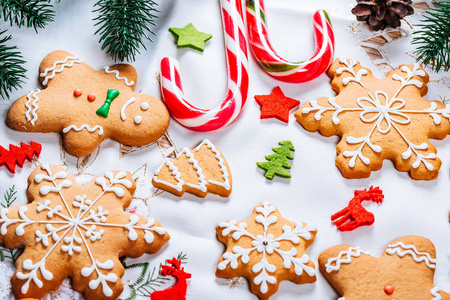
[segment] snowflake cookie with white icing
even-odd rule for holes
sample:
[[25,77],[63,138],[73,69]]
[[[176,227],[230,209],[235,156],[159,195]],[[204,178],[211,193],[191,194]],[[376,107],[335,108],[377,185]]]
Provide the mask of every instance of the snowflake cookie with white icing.
[[190,150],[186,148],[179,152],[174,159],[165,158],[165,160],[156,171],[152,179],[153,186],[170,192],[178,196],[182,196],[185,191],[201,197],[206,197],[207,193],[211,193],[226,197],[230,196],[232,189],[232,178],[229,166],[225,158],[218,148],[212,143],[206,139],[194,149]]
[[376,79],[369,70],[363,67],[354,59],[337,59],[327,72],[332,81],[332,88],[338,95],[334,97],[325,97],[305,103],[295,114],[297,121],[308,131],[318,131],[325,136],[337,135],[342,137],[336,148],[337,152],[336,165],[345,178],[368,178],[372,170],[379,170],[382,166],[384,158],[392,160],[399,171],[409,172],[412,178],[418,180],[429,180],[437,178],[441,162],[436,155],[436,149],[429,139],[444,139],[450,132],[450,107],[436,101],[428,101],[422,98],[427,92],[428,75],[419,64],[411,65],[402,65],[396,70],[389,72],[384,79]]
[[315,266],[305,251],[312,243],[317,232],[315,227],[302,222],[293,222],[283,218],[277,208],[266,201],[261,205],[257,206],[248,220],[240,221],[232,220],[228,222],[221,222],[216,228],[218,238],[226,247],[226,251],[220,259],[216,271],[216,276],[229,279],[239,276],[244,276],[249,280],[252,292],[257,295],[263,300],[269,299],[278,289],[279,281],[288,280],[298,284],[316,282],[316,275]]
[[133,91],[136,85],[137,75],[136,70],[129,64],[117,64],[98,71],[93,69],[79,58],[65,51],[58,50],[47,55],[40,64],[39,73],[39,78],[45,89],[32,91],[17,100],[10,108],[7,117],[7,123],[11,128],[19,131],[36,132],[62,132],[64,137],[64,145],[70,154],[80,157],[90,154],[97,148],[102,141],[109,138],[126,145],[135,146],[141,146],[154,142],[164,134],[169,124],[169,113],[162,101],[154,97]]
[[73,175],[66,173],[63,167],[54,165],[42,164],[33,171],[28,179],[28,205],[17,205],[0,209],[0,243],[9,248],[24,247],[24,252],[16,261],[16,271],[11,280],[16,297],[20,299],[25,297],[42,298],[47,293],[57,289],[65,278],[71,277],[74,290],[84,293],[86,299],[116,299],[123,291],[122,277],[124,273],[124,268],[119,260],[119,256],[139,257],[145,253],[155,253],[169,240],[169,236],[155,219],[147,219],[140,215],[127,213],[123,210],[130,204],[136,185],[129,172],[120,171],[106,172],[104,176],[97,177],[87,184],[79,185]]
[[417,299],[450,300],[450,294],[441,291],[433,282],[434,273],[436,268],[436,252],[433,243],[424,237],[416,236],[406,236],[392,241],[379,258],[374,257],[357,247],[346,245],[335,246],[322,252],[318,258],[319,268],[324,276],[340,295],[342,300],[393,299]]

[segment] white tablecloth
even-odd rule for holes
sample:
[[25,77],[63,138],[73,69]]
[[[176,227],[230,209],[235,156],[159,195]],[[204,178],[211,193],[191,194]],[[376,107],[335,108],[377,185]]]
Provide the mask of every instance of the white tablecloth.
[[[288,125],[274,119],[260,120],[260,107],[254,100],[254,95],[268,94],[278,84],[287,96],[305,101],[333,95],[328,77],[324,75],[311,82],[300,84],[279,83],[264,72],[250,55],[250,87],[248,100],[240,117],[229,127],[213,132],[202,133],[190,131],[172,120],[168,132],[179,151],[184,147],[192,148],[206,137],[217,145],[227,159],[232,171],[234,185],[232,195],[227,199],[212,195],[202,198],[187,194],[180,198],[166,192],[152,197],[155,191],[150,182],[152,173],[162,161],[162,155],[156,144],[122,156],[119,143],[109,141],[102,143],[98,156],[93,155],[86,164],[60,150],[60,134],[24,133],[11,130],[3,122],[0,126],[0,144],[4,146],[32,140],[43,144],[40,161],[56,164],[67,163],[70,173],[102,175],[108,169],[138,170],[140,185],[134,202],[142,213],[148,211],[142,199],[146,199],[151,215],[165,227],[171,236],[170,243],[157,254],[144,256],[136,261],[151,261],[155,265],[182,252],[188,255],[186,270],[192,274],[188,289],[188,299],[258,299],[248,289],[247,282],[230,289],[228,281],[215,278],[216,265],[225,248],[216,238],[215,227],[219,222],[232,219],[243,220],[249,217],[254,207],[267,199],[277,206],[286,218],[317,225],[318,233],[314,242],[307,252],[316,264],[318,255],[327,248],[342,243],[360,246],[375,255],[380,255],[389,242],[404,235],[422,235],[432,240],[437,250],[437,267],[434,281],[441,289],[450,291],[450,226],[448,220],[450,185],[449,177],[450,155],[450,140],[433,141],[443,162],[438,179],[433,181],[413,181],[407,173],[398,172],[390,161],[386,161],[382,170],[373,173],[369,179],[352,180],[344,179],[334,164],[338,137],[325,138],[318,133],[307,132],[291,117]],[[186,94],[193,104],[203,108],[212,107],[223,100],[226,89],[226,70],[219,4],[217,0],[160,0],[157,33],[153,43],[146,43],[148,50],[137,56],[135,65],[139,76],[136,90],[159,97],[159,62],[165,56],[175,56],[180,61]],[[336,57],[355,58],[380,77],[384,73],[375,66],[385,60],[396,66],[402,63],[412,63],[411,28],[403,22],[404,37],[379,47],[386,57],[374,62],[361,46],[364,39],[374,33],[356,21],[350,10],[355,0],[266,0],[266,6],[270,37],[274,46],[282,56],[292,60],[307,59],[313,53],[312,14],[319,9],[326,9],[330,15],[336,35]],[[56,4],[56,20],[36,35],[33,29],[12,27],[8,30],[25,57],[28,79],[21,90],[13,92],[9,100],[0,101],[0,115],[5,120],[7,110],[14,100],[40,86],[37,73],[39,64],[43,57],[53,50],[62,49],[76,54],[97,70],[113,63],[102,50],[95,32],[92,9],[94,1],[66,1]],[[374,225],[341,234],[330,221],[330,216],[345,207],[356,189],[380,186],[386,196],[382,205],[370,204],[366,206],[377,217]],[[292,179],[276,178],[272,181],[266,180],[255,162],[262,160],[280,140],[292,140],[296,150],[291,171]],[[282,282],[277,293],[270,299],[336,299],[338,295],[319,272],[315,284],[297,285],[287,281]],[[176,49],[173,36],[168,32],[168,27],[184,27],[191,21],[199,30],[213,34],[213,39],[207,43],[203,54],[189,49]],[[18,191],[18,203],[26,203],[26,179],[34,167],[28,163],[14,175],[1,168],[0,192],[15,184]],[[448,74],[430,72],[432,83],[426,98],[439,100],[449,94],[445,79]],[[8,278],[2,278],[4,298],[10,293]],[[136,275],[127,271],[123,281],[134,282]],[[2,273],[11,276],[13,270],[1,262]],[[409,24],[417,23],[420,16],[408,17]],[[9,23],[2,21],[0,28],[9,28]],[[122,297],[126,298],[129,291],[126,287]],[[70,293],[60,293],[65,300]]]

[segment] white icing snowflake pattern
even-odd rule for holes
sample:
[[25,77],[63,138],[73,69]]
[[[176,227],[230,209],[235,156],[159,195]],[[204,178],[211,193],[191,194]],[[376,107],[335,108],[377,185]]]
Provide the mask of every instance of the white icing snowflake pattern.
[[412,122],[411,116],[425,115],[429,117],[435,125],[441,125],[443,117],[450,121],[450,107],[446,106],[442,109],[438,109],[438,104],[434,101],[429,101],[429,108],[410,109],[405,107],[414,106],[413,99],[403,98],[408,94],[402,93],[407,87],[412,86],[418,89],[422,88],[426,80],[412,79],[416,77],[425,78],[426,74],[418,64],[408,66],[404,65],[400,68],[401,72],[392,75],[393,82],[398,80],[401,84],[392,96],[385,91],[377,89],[373,82],[363,82],[363,78],[368,76],[369,72],[362,67],[356,72],[355,67],[357,63],[354,59],[348,60],[340,59],[339,63],[344,65],[336,70],[335,74],[340,75],[345,72],[351,75],[342,79],[342,83],[345,87],[352,82],[361,86],[367,95],[356,98],[353,107],[342,107],[334,97],[327,98],[327,106],[320,105],[317,100],[310,101],[310,105],[301,109],[302,114],[314,113],[314,119],[319,122],[325,112],[332,112],[331,121],[334,126],[341,125],[340,114],[344,112],[355,112],[354,117],[359,116],[360,121],[366,124],[371,124],[370,130],[363,136],[346,136],[345,142],[349,145],[358,145],[356,149],[343,151],[342,155],[348,159],[348,168],[353,169],[357,163],[358,158],[364,165],[369,165],[372,161],[363,153],[363,149],[366,145],[374,154],[380,154],[384,150],[379,143],[373,140],[375,132],[385,136],[389,133],[396,132],[404,142],[405,148],[399,154],[404,161],[414,158],[411,162],[411,167],[416,170],[422,163],[428,171],[432,171],[436,168],[429,160],[436,160],[437,156],[434,149],[429,149],[429,144],[425,142],[416,144],[411,141],[412,131],[403,125],[409,125],[409,128],[424,127],[423,123]]
[[[37,274],[40,273],[45,280],[53,280],[54,274],[47,269],[48,257],[55,252],[64,252],[69,256],[75,256],[82,252],[88,255],[91,265],[86,267],[80,266],[82,277],[92,277],[88,285],[90,289],[95,290],[101,285],[102,292],[107,297],[113,296],[113,291],[107,283],[114,283],[120,280],[112,270],[115,266],[113,260],[109,259],[102,261],[96,259],[96,253],[91,249],[95,243],[103,238],[108,230],[117,228],[124,229],[129,240],[134,241],[138,239],[138,231],[142,231],[146,243],[151,244],[155,239],[154,232],[161,236],[166,233],[162,227],[158,227],[155,219],[148,219],[144,225],[137,214],[124,214],[126,224],[117,223],[117,211],[111,212],[115,217],[110,219],[110,211],[101,205],[111,200],[111,196],[121,198],[132,188],[133,184],[127,177],[127,173],[123,171],[117,172],[106,172],[104,177],[96,177],[95,184],[103,190],[94,198],[83,194],[77,195],[72,199],[68,199],[63,192],[70,189],[74,184],[73,180],[68,180],[68,174],[62,169],[56,173],[52,170],[54,166],[43,164],[40,168],[45,171],[35,175],[33,179],[35,184],[41,184],[39,191],[40,198],[33,201],[37,213],[31,212],[28,216],[29,206],[18,206],[18,218],[8,218],[9,209],[3,208],[0,212],[1,236],[7,235],[10,225],[16,225],[14,231],[16,236],[24,236],[28,228],[36,228],[36,225],[42,225],[34,233],[36,242],[35,247],[39,246],[47,249],[44,256],[35,261],[37,257],[24,259],[22,269],[15,274],[17,278],[25,281],[19,290],[23,295],[28,292],[31,282],[39,288],[43,288],[43,282]],[[48,195],[53,193],[58,195],[58,202],[46,199]],[[109,198],[104,196],[109,194]]]
[[311,277],[315,276],[315,272],[314,265],[308,265],[310,261],[309,257],[306,253],[301,254],[306,248],[303,243],[300,243],[301,239],[312,242],[316,233],[316,229],[313,225],[309,225],[295,222],[294,228],[288,225],[283,225],[281,228],[282,233],[276,238],[271,232],[276,231],[280,226],[274,225],[280,220],[273,214],[277,209],[266,201],[260,206],[256,207],[255,211],[257,214],[253,220],[264,227],[261,232],[247,231],[248,223],[234,220],[227,222],[221,222],[219,225],[223,237],[230,236],[234,241],[239,242],[242,237],[250,238],[252,247],[246,248],[236,245],[231,248],[232,252],[225,252],[221,260],[218,265],[218,270],[224,270],[228,267],[234,270],[238,268],[239,261],[244,264],[248,264],[252,257],[261,257],[259,261],[252,266],[251,270],[254,275],[252,281],[254,285],[260,285],[259,289],[262,294],[267,294],[269,289],[269,284],[273,285],[277,282],[276,275],[279,271],[271,259],[275,254],[283,259],[283,268],[288,270],[294,267],[294,272],[296,276],[300,276],[305,273]]

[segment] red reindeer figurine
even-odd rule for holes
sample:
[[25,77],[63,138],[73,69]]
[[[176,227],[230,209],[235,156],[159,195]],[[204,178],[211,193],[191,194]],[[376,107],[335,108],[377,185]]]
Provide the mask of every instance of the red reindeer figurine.
[[354,194],[354,198],[350,200],[349,204],[347,207],[331,216],[331,220],[335,223],[339,230],[344,231],[352,231],[358,227],[363,226],[370,225],[374,223],[375,219],[373,214],[365,209],[362,205],[362,201],[372,201],[376,203],[382,203],[384,196],[382,190],[379,189],[379,187],[374,188],[371,186],[369,190],[366,189],[362,190],[356,190]]
[[176,260],[178,259],[174,258],[166,261],[170,265],[161,265],[161,274],[165,276],[174,276],[177,280],[176,284],[173,286],[161,291],[156,291],[151,294],[150,299],[153,300],[186,300],[187,284],[187,279],[191,278],[191,274],[185,272],[183,267],[181,267],[181,260]]

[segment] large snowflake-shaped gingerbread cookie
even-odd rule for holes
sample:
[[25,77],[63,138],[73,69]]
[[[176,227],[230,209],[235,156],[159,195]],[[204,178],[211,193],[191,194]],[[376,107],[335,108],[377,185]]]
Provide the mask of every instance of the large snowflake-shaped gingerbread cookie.
[[282,217],[279,211],[266,201],[261,205],[257,206],[249,219],[239,222],[235,220],[220,223],[216,229],[219,240],[226,245],[227,249],[219,261],[216,273],[217,277],[232,278],[239,276],[244,276],[250,280],[251,290],[263,300],[269,299],[278,289],[279,282],[283,280],[290,280],[298,284],[315,282],[316,278],[314,264],[305,252],[306,248],[311,245],[317,232],[316,227],[300,222],[292,222]]
[[429,138],[442,139],[450,132],[450,108],[437,101],[428,101],[422,98],[427,92],[428,75],[419,64],[401,66],[396,70],[389,72],[385,79],[378,79],[372,76],[371,71],[363,67],[355,60],[337,59],[327,72],[332,80],[332,89],[339,94],[335,97],[325,97],[305,103],[295,114],[298,121],[307,131],[320,131],[324,136],[338,135],[342,137],[336,148],[337,152],[336,165],[345,178],[362,178],[369,177],[372,170],[380,170],[384,159],[391,159],[399,171],[409,171],[412,178],[429,180],[437,177],[441,162],[436,155],[436,148],[430,143]]
[[145,253],[155,253],[168,241],[169,236],[155,219],[147,219],[137,214],[126,213],[124,209],[131,203],[131,195],[137,187],[129,172],[120,171],[106,172],[104,177],[97,177],[88,184],[78,185],[74,176],[66,173],[63,167],[53,165],[43,164],[31,173],[28,180],[28,196],[30,205],[16,205],[9,208],[2,208],[0,212],[0,242],[9,248],[25,247],[24,252],[16,262],[17,270],[12,278],[13,289],[18,298],[29,297],[40,298],[50,291],[56,290],[66,277],[71,277],[74,289],[85,293],[86,299],[115,299],[122,293],[123,285],[120,279],[124,273],[124,269],[118,258],[120,256],[138,257]]
[[346,245],[341,245],[330,248],[321,253],[318,259],[320,269],[324,276],[342,297],[341,300],[356,300],[379,299],[383,300],[404,299],[415,299],[450,300],[450,294],[444,292],[432,283],[436,266],[436,252],[433,243],[424,237],[416,236],[406,236],[393,241],[379,258],[374,257],[357,247]]

